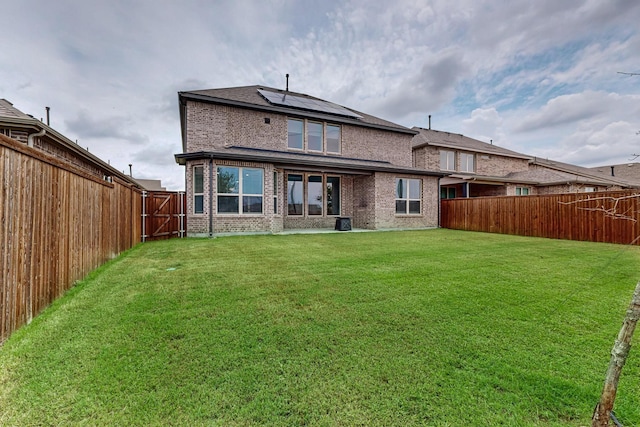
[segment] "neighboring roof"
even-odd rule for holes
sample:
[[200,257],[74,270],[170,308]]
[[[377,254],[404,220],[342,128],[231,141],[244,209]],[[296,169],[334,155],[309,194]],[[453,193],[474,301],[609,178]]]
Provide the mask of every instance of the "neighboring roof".
[[31,119],[33,118],[14,107],[12,103],[7,100],[2,98],[0,101],[0,117],[13,118],[13,119],[17,118],[24,119]]
[[[312,100],[324,102],[330,102],[314,97],[300,93],[267,87],[267,86],[254,85],[250,86],[212,89],[179,92],[181,124],[184,133],[185,125],[184,108],[183,106],[186,100],[225,105],[261,111],[285,114],[290,116],[316,119],[330,122],[378,129],[412,135],[416,135],[416,131],[397,124],[344,106],[339,106],[361,117],[356,118],[310,110],[271,104],[258,91],[265,90],[282,94],[287,94]],[[184,145],[184,134],[183,135],[183,147]]]
[[621,178],[611,176],[592,169],[556,161],[534,157],[532,163],[547,168],[577,176],[580,181],[584,181],[585,183],[601,185],[616,185],[625,188],[636,188],[640,185],[631,181]]
[[479,153],[491,154],[509,157],[529,160],[533,157],[484,142],[459,134],[417,127],[412,128],[419,133],[413,137],[412,148],[415,149],[428,145],[447,148],[462,150]]
[[592,170],[598,173],[614,177],[617,179],[622,179],[633,182],[640,185],[640,163],[636,162],[630,162],[628,163],[602,166],[590,168]]
[[79,157],[84,159],[88,162],[94,164],[113,175],[135,186],[140,186],[137,182],[127,175],[121,172],[106,162],[84,149],[49,126],[38,120],[22,112],[13,106],[10,102],[5,99],[0,99],[0,126],[12,127],[16,128],[31,129],[35,133],[41,130],[45,130],[45,135]]
[[335,172],[358,174],[376,172],[399,173],[443,177],[450,174],[440,172],[428,171],[418,168],[397,166],[385,161],[378,161],[300,153],[288,152],[232,146],[221,150],[176,154],[175,158],[178,163],[183,165],[189,160],[207,159],[236,160],[271,163],[278,167],[295,168],[299,170],[328,170]]
[[150,179],[132,178],[130,179],[132,179],[138,183],[140,187],[148,191],[166,191],[166,187],[162,186],[161,180]]

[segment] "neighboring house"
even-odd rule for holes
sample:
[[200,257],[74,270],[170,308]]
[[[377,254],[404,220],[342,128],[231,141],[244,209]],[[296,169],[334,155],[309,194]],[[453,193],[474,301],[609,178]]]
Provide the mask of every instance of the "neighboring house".
[[150,179],[132,178],[134,180],[138,183],[141,188],[147,191],[166,191],[166,187],[162,186],[161,180]]
[[71,164],[90,175],[111,182],[115,177],[125,183],[138,187],[136,181],[100,159],[67,138],[46,124],[24,113],[16,108],[7,99],[0,99],[0,133],[12,139],[39,150],[43,151],[65,163]]
[[186,167],[187,219],[189,236],[203,236],[229,232],[278,232],[289,229],[334,228],[337,218],[350,217],[353,228],[372,229],[422,228],[438,226],[438,180],[446,174],[412,166],[412,138],[417,132],[391,122],[307,95],[263,86],[240,87],[179,92],[183,153],[175,155],[176,161]]
[[587,168],[549,160],[542,159],[516,152],[458,134],[414,127],[417,132],[413,140],[413,159],[415,167],[451,173],[448,177],[441,179],[441,198],[546,194],[602,191],[638,187],[625,179],[609,176]]

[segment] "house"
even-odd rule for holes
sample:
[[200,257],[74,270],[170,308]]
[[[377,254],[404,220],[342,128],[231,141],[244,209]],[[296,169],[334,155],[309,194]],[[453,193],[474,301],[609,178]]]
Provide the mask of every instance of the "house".
[[5,99],[0,99],[0,134],[33,148],[44,152],[64,163],[72,165],[92,177],[110,182],[115,178],[127,185],[139,187],[137,182],[72,141],[48,125],[19,110],[10,102]]
[[438,226],[438,180],[447,173],[412,166],[412,138],[419,132],[385,120],[305,94],[263,86],[238,87],[180,92],[179,97],[183,152],[175,155],[176,162],[185,166],[186,178],[188,236],[204,236],[230,232],[258,232],[273,233],[294,229],[333,229],[337,219],[348,218],[353,228],[372,229],[424,228]]
[[441,180],[441,198],[545,194],[604,191],[631,188],[637,188],[637,184],[624,179],[607,175],[591,169],[546,159],[542,159],[513,151],[459,134],[415,127],[417,133],[413,139],[413,166],[420,168],[451,173]]

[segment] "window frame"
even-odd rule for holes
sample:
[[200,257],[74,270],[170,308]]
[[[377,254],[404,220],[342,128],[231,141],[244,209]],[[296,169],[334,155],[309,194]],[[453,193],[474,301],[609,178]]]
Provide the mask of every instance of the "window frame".
[[[422,204],[423,180],[415,178],[395,178],[395,215],[404,216],[418,216],[422,215]],[[412,197],[411,182],[418,182],[418,197]],[[403,190],[406,190],[406,196],[403,196],[398,192],[399,186],[403,181],[406,181],[406,186],[402,186]],[[419,202],[419,207],[418,212],[411,212],[411,202]],[[404,202],[404,212],[399,212],[398,208],[399,206],[398,202]]]
[[[456,152],[451,150],[444,150],[442,149],[439,151],[440,155],[440,170],[451,171],[456,171]],[[449,169],[449,161],[450,159],[452,164]],[[445,162],[443,162],[443,155],[447,157],[444,158]]]
[[[265,182],[264,178],[265,174],[263,168],[244,167],[224,165],[217,165],[216,170],[216,214],[221,215],[230,215],[259,216],[264,215],[264,204]],[[224,193],[220,192],[220,169],[233,169],[237,170],[237,192]],[[245,171],[259,171],[261,176],[261,193],[254,193],[245,191]],[[233,197],[237,198],[237,211],[220,211],[220,197]],[[260,212],[245,211],[245,201],[250,198],[260,198]]]
[[[317,153],[321,153],[325,152],[325,138],[324,123],[310,120],[306,120],[305,126],[306,144],[306,150]],[[317,149],[311,148],[312,133],[312,129],[320,131],[319,140],[320,147]],[[315,137],[317,135],[312,135]]]
[[[462,172],[475,173],[475,169],[476,163],[475,158],[475,154],[471,153],[461,152],[460,154],[459,171]],[[469,170],[469,160],[471,160],[472,164],[471,163],[471,167]]]
[[518,196],[526,196],[530,195],[530,187],[526,187],[516,186],[515,191],[515,195]]
[[[305,151],[305,128],[306,128],[304,119],[300,119],[288,117],[287,120],[287,127],[288,131],[287,136],[288,136],[287,141],[287,148],[292,150],[301,151]],[[292,136],[291,127],[292,123],[299,123],[301,126],[301,130],[299,134],[292,134],[295,135],[299,135],[300,139],[300,146],[292,146],[291,143],[292,139],[291,134]]]
[[[194,165],[192,168],[192,179],[193,201],[193,214],[198,214],[196,215],[204,214],[204,165]],[[198,170],[200,171],[199,176],[201,190],[199,193],[196,189],[197,182],[196,173]],[[198,204],[197,200],[200,200],[200,210],[197,209]]]
[[[341,150],[342,144],[341,145],[342,127],[339,125],[330,123],[326,123],[325,140],[326,150],[325,150],[327,154],[341,154]],[[337,129],[338,136],[337,137],[337,151],[329,150],[329,128],[333,128]]]

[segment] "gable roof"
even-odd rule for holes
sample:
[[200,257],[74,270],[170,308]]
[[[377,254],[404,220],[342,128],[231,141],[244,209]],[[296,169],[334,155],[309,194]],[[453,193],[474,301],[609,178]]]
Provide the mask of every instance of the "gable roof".
[[459,134],[417,127],[413,127],[418,133],[413,139],[412,148],[417,149],[429,145],[433,146],[486,154],[491,154],[509,157],[529,160],[533,159],[533,157],[484,142]]
[[346,124],[395,132],[411,135],[415,135],[417,131],[377,117],[343,106],[338,106],[361,118],[350,117],[337,114],[270,103],[260,94],[259,89],[284,95],[288,95],[301,98],[334,105],[339,105],[309,95],[258,85],[248,86],[179,92],[181,126],[183,130],[183,144],[184,146],[185,115],[184,106],[187,100],[237,107],[267,112],[283,114],[294,117],[308,118],[341,124]]
[[602,166],[590,168],[592,170],[601,174],[607,175],[613,177],[616,179],[621,179],[639,184],[640,184],[640,163],[636,162],[628,162],[628,163],[609,165]]
[[15,118],[24,119],[33,119],[31,117],[14,107],[12,103],[7,100],[3,98],[0,101],[0,117],[3,117],[17,119]]
[[638,184],[623,178],[613,177],[593,169],[570,164],[547,159],[543,159],[535,157],[534,158],[531,163],[537,165],[563,173],[574,175],[577,181],[587,184],[606,185],[616,185],[625,188],[637,188]]

